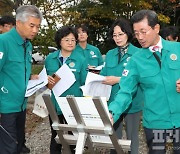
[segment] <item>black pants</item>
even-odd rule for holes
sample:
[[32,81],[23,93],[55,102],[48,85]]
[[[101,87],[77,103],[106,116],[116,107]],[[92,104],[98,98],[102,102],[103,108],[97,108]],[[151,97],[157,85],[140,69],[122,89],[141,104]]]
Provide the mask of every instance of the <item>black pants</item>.
[[180,154],[180,128],[165,130],[159,130],[144,128],[145,133],[147,142],[147,145],[149,149],[149,154],[165,154],[166,152],[166,143],[169,141],[171,141],[173,145],[172,149],[174,154]]
[[24,140],[25,135],[24,137],[25,131],[24,133],[25,127],[26,111],[21,112],[13,113],[1,114],[0,121],[1,126],[0,131],[0,154],[19,154],[21,150]]

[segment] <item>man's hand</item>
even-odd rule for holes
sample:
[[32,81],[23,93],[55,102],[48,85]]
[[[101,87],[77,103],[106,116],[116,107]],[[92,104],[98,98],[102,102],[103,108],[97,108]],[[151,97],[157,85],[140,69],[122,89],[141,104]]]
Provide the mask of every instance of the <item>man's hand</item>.
[[105,80],[101,82],[104,84],[111,85],[113,85],[119,83],[120,79],[120,77],[112,76],[106,76]]
[[113,117],[111,113],[109,113],[110,117],[111,124],[113,125],[114,123]]
[[32,75],[31,74],[30,80],[34,80],[39,79],[39,76],[36,74]]
[[176,91],[180,93],[180,79],[176,81]]

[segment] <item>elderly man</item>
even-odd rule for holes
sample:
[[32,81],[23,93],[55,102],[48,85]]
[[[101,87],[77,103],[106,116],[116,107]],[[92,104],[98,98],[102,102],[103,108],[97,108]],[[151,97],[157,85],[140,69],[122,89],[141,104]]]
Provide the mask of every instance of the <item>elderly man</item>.
[[[25,93],[28,81],[30,78],[31,70],[31,62],[32,46],[29,40],[31,40],[37,35],[40,25],[42,19],[42,15],[37,7],[30,5],[25,6],[20,6],[16,11],[16,27],[11,29],[10,31],[0,35],[0,116],[1,114],[0,121],[0,153],[5,154],[19,154],[22,148],[24,140],[24,131],[26,115],[25,109],[26,111],[27,98],[25,98]],[[37,78],[32,76],[31,78]]]

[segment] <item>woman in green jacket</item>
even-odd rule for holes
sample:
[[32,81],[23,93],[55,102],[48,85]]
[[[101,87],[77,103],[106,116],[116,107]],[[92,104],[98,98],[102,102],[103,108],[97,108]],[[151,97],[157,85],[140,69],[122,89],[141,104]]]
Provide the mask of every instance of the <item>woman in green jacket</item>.
[[[109,51],[106,55],[105,65],[100,74],[106,76],[106,79],[102,82],[105,84],[112,85],[112,89],[109,101],[108,102],[109,104],[113,101],[116,94],[120,88],[119,85],[121,75],[126,65],[130,59],[132,55],[140,49],[132,45],[130,42],[132,39],[132,28],[127,20],[120,18],[115,21],[112,26],[110,30],[110,36],[113,40],[115,43],[117,47]],[[142,107],[142,100],[143,102],[141,90],[139,89],[137,94],[134,97],[132,105],[126,111],[123,116],[120,117],[118,121],[114,124],[114,127],[119,138],[122,138],[122,124],[123,118],[125,119],[126,127],[127,139],[132,140],[131,149],[131,154],[138,154],[138,150],[139,144],[138,136],[139,124]],[[113,151],[112,149],[111,153],[115,153],[114,149]]]
[[92,45],[88,43],[88,27],[87,27],[83,24],[76,26],[76,30],[78,34],[78,42],[76,46],[76,51],[82,55],[82,56],[86,58],[87,63],[87,67],[89,70],[90,71],[95,73],[100,72],[93,69],[95,68],[95,67],[103,65],[103,59],[100,51],[97,47]]
[[[52,76],[65,62],[72,71],[75,76],[76,81],[75,81],[73,85],[63,93],[60,97],[65,97],[68,95],[73,95],[77,97],[78,97],[82,96],[82,92],[80,88],[80,86],[84,85],[87,72],[86,69],[87,64],[86,64],[85,60],[86,59],[76,52],[74,52],[75,46],[76,46],[77,34],[73,28],[69,26],[65,26],[60,29],[57,32],[55,36],[55,40],[59,50],[56,51],[48,55],[45,61],[45,66],[47,71],[48,77],[48,82],[51,86],[51,87],[55,85],[55,81],[53,77]],[[61,153],[61,145],[56,143],[55,138],[57,134],[55,130],[51,127],[52,136],[51,138],[50,153],[52,154]],[[64,123],[65,120],[61,110],[57,102],[53,93],[52,91],[52,95],[51,98],[54,106],[58,115],[60,122],[60,123]],[[50,120],[50,124],[52,124],[51,118]]]

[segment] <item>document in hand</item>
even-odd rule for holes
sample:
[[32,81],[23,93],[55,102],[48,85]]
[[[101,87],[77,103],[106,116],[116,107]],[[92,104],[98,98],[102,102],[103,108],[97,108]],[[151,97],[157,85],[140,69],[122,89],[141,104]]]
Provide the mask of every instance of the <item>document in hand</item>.
[[39,79],[35,80],[29,80],[26,91],[25,97],[28,97],[35,93],[36,91],[43,87],[48,83],[48,79],[46,70],[44,67],[43,69],[39,74]]
[[55,73],[51,76],[54,78],[54,82],[56,82],[54,84],[48,83],[47,85],[47,89],[48,87],[51,91],[52,89],[55,85],[61,78],[57,75]]
[[86,79],[85,85],[81,87],[81,88],[83,92],[83,96],[93,96],[91,97],[95,96],[106,97],[106,98],[108,101],[111,93],[112,86],[110,85],[102,84],[102,81],[105,80],[105,77],[101,75],[98,75],[94,73],[88,72]]
[[103,67],[105,65],[100,65],[96,67],[92,67],[88,69],[90,71],[88,72],[93,72],[97,74],[99,74],[99,73]]
[[[104,127],[104,125],[94,104],[92,100],[92,97],[75,97],[75,99],[77,103],[78,108],[84,121],[86,126],[97,127]],[[77,123],[75,119],[71,109],[67,100],[66,97],[57,97],[56,95],[56,99],[68,124],[69,125],[77,125]],[[91,138],[95,143],[95,141],[99,142],[103,142],[105,141],[110,142],[110,141],[109,137],[106,136],[93,134],[92,136],[91,134]],[[108,115],[109,115],[109,113],[107,105],[106,98],[104,97],[105,98],[101,98],[104,107]],[[76,136],[74,137],[78,137],[78,134],[76,133],[72,133]]]
[[64,64],[56,71],[58,72],[55,72],[56,75],[60,77],[60,79],[52,89],[52,90],[54,94],[54,95],[59,96],[63,93],[69,88],[71,87],[76,80],[74,75],[71,70],[67,65],[68,64]]

